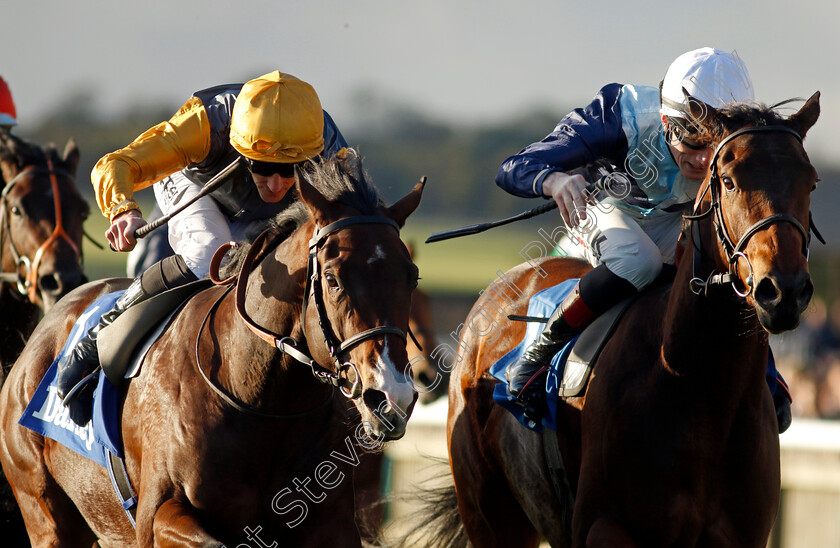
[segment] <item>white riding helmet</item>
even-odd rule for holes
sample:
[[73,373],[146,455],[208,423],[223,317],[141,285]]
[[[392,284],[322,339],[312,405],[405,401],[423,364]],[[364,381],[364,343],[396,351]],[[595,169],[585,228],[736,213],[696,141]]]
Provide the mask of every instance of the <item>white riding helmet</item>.
[[693,97],[715,108],[720,108],[732,102],[750,102],[754,100],[754,91],[751,78],[744,63],[736,52],[729,53],[709,47],[705,47],[682,54],[670,66],[660,86],[661,112],[668,117],[687,118],[687,105],[683,88]]

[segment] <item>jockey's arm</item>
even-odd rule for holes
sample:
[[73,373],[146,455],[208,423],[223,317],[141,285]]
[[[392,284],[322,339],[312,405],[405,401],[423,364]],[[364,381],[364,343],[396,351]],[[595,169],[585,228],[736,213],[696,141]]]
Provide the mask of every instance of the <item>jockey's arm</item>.
[[98,161],[91,174],[91,180],[94,187],[97,204],[105,217],[113,222],[118,215],[130,210],[139,210],[139,206],[133,198],[133,193],[149,186],[166,176],[176,172],[193,163],[197,163],[206,158],[210,150],[210,130],[207,114],[200,100],[193,96],[172,118],[153,127],[142,134],[126,147],[105,156]]
[[566,225],[571,228],[577,226],[586,216],[585,212],[588,203],[594,203],[594,197],[587,191],[588,184],[585,178],[580,174],[569,174],[558,171],[552,171],[543,179],[542,190],[544,195],[553,199],[558,205],[558,209]]
[[603,87],[589,105],[581,109],[576,109],[561,119],[553,131],[543,139],[528,146],[502,163],[496,175],[496,184],[511,194],[523,197],[557,196],[555,192],[544,191],[543,186],[547,180],[561,175],[566,171],[586,165],[602,157],[608,158],[617,163],[621,163],[627,150],[627,140],[622,127],[621,110],[618,103],[622,85],[610,84]]

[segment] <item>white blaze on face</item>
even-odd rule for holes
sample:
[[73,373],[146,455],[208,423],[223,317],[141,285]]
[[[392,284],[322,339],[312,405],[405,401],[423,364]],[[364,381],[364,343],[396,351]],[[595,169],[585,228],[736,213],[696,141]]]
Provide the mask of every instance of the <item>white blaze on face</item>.
[[377,245],[374,250],[374,253],[372,257],[368,259],[367,263],[370,264],[378,260],[386,260],[386,255],[382,249],[381,245]]
[[[386,397],[389,402],[394,405],[399,406],[400,410],[395,412],[401,415],[405,415],[412,402],[414,401],[415,393],[413,386],[402,373],[398,372],[395,365],[390,357],[388,342],[386,339],[381,356],[372,373],[374,384],[371,388],[381,391]],[[383,409],[386,413],[392,410]]]

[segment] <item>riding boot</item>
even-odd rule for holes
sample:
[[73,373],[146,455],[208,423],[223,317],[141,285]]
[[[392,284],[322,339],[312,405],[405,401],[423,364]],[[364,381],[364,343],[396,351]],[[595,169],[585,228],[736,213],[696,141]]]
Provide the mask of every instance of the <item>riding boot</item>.
[[133,281],[124,294],[119,297],[113,308],[102,315],[97,325],[91,328],[72,350],[64,355],[57,365],[56,384],[57,393],[68,409],[70,417],[76,424],[83,425],[90,421],[92,414],[92,395],[95,385],[89,381],[95,377],[94,373],[99,367],[97,337],[101,329],[111,324],[128,308],[166,290],[181,286],[197,279],[184,262],[180,254],[166,258],[155,264]]
[[538,422],[546,412],[545,393],[545,382],[552,357],[563,348],[573,336],[581,331],[602,313],[636,291],[635,287],[628,281],[612,273],[603,264],[584,275],[572,291],[550,317],[546,326],[536,341],[527,348],[519,359],[508,366],[506,373],[510,393],[515,396],[529,418]]

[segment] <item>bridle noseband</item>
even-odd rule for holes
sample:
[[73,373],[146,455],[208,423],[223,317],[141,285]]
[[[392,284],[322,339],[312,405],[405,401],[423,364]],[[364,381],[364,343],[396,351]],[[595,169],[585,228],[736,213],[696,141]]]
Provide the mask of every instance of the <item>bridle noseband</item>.
[[[311,368],[314,376],[319,380],[339,388],[346,397],[355,399],[361,396],[362,388],[361,377],[357,367],[351,362],[343,360],[344,354],[367,339],[388,335],[397,335],[405,344],[407,340],[406,332],[395,326],[377,326],[340,341],[336,335],[329,320],[323,298],[321,282],[321,267],[316,254],[331,234],[350,226],[361,224],[382,224],[390,226],[399,232],[400,227],[394,220],[383,216],[357,216],[345,218],[320,228],[316,226],[309,244],[306,285],[304,292],[301,319],[304,339],[306,339],[306,317],[309,300],[313,300],[317,311],[320,328],[335,369],[331,370],[322,366],[301,350],[298,342],[290,336],[281,337],[257,325],[246,312],[244,304],[248,278],[254,262],[271,231],[265,231],[256,238],[244,261],[237,280],[236,308],[240,316],[252,332],[279,350]],[[229,249],[232,243],[217,250],[217,255]],[[355,378],[348,378],[351,370]]]
[[[9,239],[9,246],[12,256],[17,268],[15,273],[0,272],[0,282],[15,282],[20,294],[26,296],[31,302],[35,302],[38,289],[37,283],[39,266],[44,253],[53,243],[60,239],[64,239],[76,253],[78,264],[82,265],[82,253],[63,228],[61,206],[61,199],[58,185],[57,176],[65,177],[72,181],[73,177],[70,173],[53,168],[52,160],[47,158],[48,169],[36,168],[24,169],[8,182],[0,195],[0,237],[4,229]],[[8,195],[18,182],[25,177],[40,175],[49,175],[52,188],[55,216],[55,227],[52,233],[37,250],[33,259],[21,254],[15,245],[11,232],[11,222],[8,212]]]
[[[710,208],[699,214],[700,199],[691,215],[685,217],[692,222],[692,239],[694,247],[694,260],[695,276],[689,281],[690,290],[696,294],[707,293],[710,286],[730,283],[737,296],[746,297],[752,293],[754,284],[752,265],[743,250],[753,235],[771,225],[785,222],[793,225],[802,236],[802,252],[807,260],[811,235],[795,217],[785,214],[775,214],[760,220],[748,228],[736,243],[730,236],[723,217],[720,187],[721,183],[717,163],[721,152],[726,145],[739,136],[750,133],[769,132],[780,132],[792,134],[802,144],[802,138],[796,131],[784,126],[759,126],[744,128],[734,132],[722,140],[716,148],[710,164],[710,181],[703,194],[710,191],[711,201]],[[729,265],[729,272],[725,274],[714,272],[704,280],[696,275],[696,269],[699,262],[700,247],[697,242],[697,221],[706,217],[714,212],[714,227],[719,242],[723,248]],[[738,263],[740,259],[744,259],[750,270],[744,289],[739,288]],[[809,217],[809,227],[821,242],[825,242]]]

